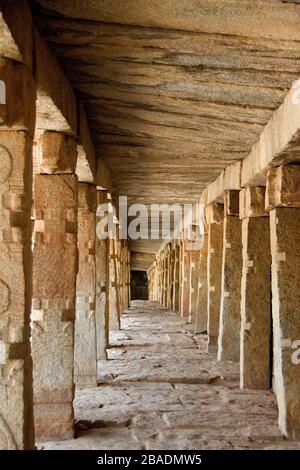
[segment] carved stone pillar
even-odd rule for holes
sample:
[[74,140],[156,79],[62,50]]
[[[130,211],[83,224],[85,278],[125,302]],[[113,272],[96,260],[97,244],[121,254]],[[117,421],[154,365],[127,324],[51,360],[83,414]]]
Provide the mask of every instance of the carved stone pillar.
[[32,363],[30,353],[30,316],[32,291],[31,280],[32,259],[31,252],[31,222],[32,172],[32,145],[35,120],[35,106],[36,90],[30,71],[20,64],[0,58],[0,80],[5,83],[5,103],[0,105],[0,432],[0,450],[33,449],[34,445],[32,398]]
[[95,249],[96,227],[95,221],[96,201],[96,190],[94,185],[86,183],[79,183],[78,188],[78,240],[79,264],[76,285],[76,309],[75,332],[74,373],[75,384],[79,387],[84,388],[97,386],[97,367],[96,344],[96,330],[95,307],[96,300],[95,271]]
[[[109,239],[102,239],[97,236],[96,239],[96,319],[97,341],[97,359],[102,360],[107,359],[107,354],[106,350],[109,344],[109,282],[108,275],[109,277],[108,258],[108,249]],[[97,207],[107,203],[107,192],[102,190],[97,192]]]
[[34,388],[34,412],[36,436],[37,440],[68,439],[73,437],[73,412],[74,382],[73,378],[74,350],[75,290],[78,259],[77,238],[77,195],[78,185],[75,171],[77,151],[75,139],[58,132],[45,132],[41,137],[39,144],[40,172],[48,174],[36,174],[34,183],[35,211],[33,273],[32,345]]

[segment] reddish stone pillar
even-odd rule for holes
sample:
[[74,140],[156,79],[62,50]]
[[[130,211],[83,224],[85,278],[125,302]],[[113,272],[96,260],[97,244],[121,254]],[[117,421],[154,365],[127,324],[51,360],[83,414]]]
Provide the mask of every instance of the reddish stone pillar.
[[40,172],[47,173],[36,175],[34,189],[35,213],[33,274],[32,346],[34,387],[34,416],[37,441],[73,438],[73,412],[74,382],[73,378],[74,348],[75,290],[78,258],[77,239],[77,178],[74,174],[77,154],[75,139],[58,132],[45,132],[41,137],[39,144]]
[[31,253],[31,222],[32,172],[32,145],[35,120],[35,86],[30,73],[25,66],[6,59],[0,59],[0,78],[6,85],[6,104],[0,104],[0,263],[0,279],[0,450],[33,449],[34,445],[32,398],[32,363],[30,353],[30,315],[32,290],[31,281],[32,258]]
[[79,265],[76,284],[76,309],[75,332],[74,373],[75,384],[79,387],[84,388],[97,386],[97,366],[96,343],[96,324],[95,313],[96,293],[95,255],[96,221],[95,217],[96,205],[96,189],[94,185],[86,183],[79,183],[78,188],[78,239]]

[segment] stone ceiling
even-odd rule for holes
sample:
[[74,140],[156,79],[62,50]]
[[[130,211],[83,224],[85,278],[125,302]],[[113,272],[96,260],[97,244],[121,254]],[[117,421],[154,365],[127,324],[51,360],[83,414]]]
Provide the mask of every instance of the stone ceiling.
[[246,156],[274,111],[282,102],[288,90],[300,72],[300,4],[294,1],[258,0],[118,0],[39,0],[32,3],[33,13],[37,26],[54,51],[79,98],[84,102],[98,157],[106,161],[112,173],[114,195],[128,195],[130,202],[153,203],[182,203],[197,200],[203,188],[218,176],[221,170],[229,164]]

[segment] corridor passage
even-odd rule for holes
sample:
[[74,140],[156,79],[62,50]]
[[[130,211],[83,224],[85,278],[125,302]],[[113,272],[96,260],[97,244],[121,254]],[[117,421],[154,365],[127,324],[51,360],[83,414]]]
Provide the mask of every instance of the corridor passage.
[[206,353],[206,334],[193,335],[193,325],[187,325],[178,313],[171,312],[154,302],[132,301],[132,307],[122,315],[122,330],[111,333],[111,346],[108,351],[109,361],[99,361],[98,387],[76,391],[75,408],[76,440],[41,443],[39,449],[95,449],[100,450],[159,449],[163,450],[182,449],[253,449],[300,448],[299,441],[285,441],[278,428],[276,401],[272,391],[254,391],[240,390],[238,364],[231,362],[217,362],[215,353]]

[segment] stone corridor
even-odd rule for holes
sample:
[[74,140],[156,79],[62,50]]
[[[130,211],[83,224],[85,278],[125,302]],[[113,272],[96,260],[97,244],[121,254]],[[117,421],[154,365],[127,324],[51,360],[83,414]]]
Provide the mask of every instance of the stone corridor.
[[278,428],[276,399],[271,391],[240,390],[238,364],[233,362],[217,362],[214,354],[206,352],[207,334],[193,334],[191,325],[185,323],[179,315],[160,306],[155,302],[133,301],[132,306],[122,317],[122,330],[111,332],[111,346],[108,352],[109,361],[99,361],[98,388],[77,389],[74,406],[77,439],[68,441],[48,442],[38,445],[42,449],[73,449],[108,450],[144,449],[148,450],[203,449],[268,449],[279,448],[300,449],[300,441],[289,442],[284,440]]
[[0,450],[71,449],[250,449],[299,448],[300,425],[300,3],[289,0],[36,0],[0,0]]

